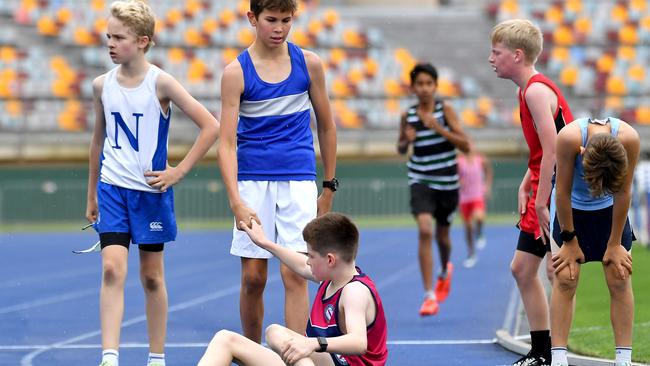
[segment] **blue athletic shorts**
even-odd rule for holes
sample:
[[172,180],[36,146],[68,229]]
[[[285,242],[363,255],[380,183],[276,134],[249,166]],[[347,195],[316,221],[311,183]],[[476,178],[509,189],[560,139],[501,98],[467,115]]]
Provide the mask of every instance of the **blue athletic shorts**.
[[155,193],[129,189],[108,184],[99,181],[97,191],[99,214],[96,228],[99,234],[108,233],[128,233],[131,237],[131,241],[135,244],[159,244],[175,240],[177,232],[173,200],[173,190],[169,189],[162,193]]
[[[613,205],[599,210],[588,211],[584,210],[572,209],[573,215],[573,223],[577,236],[579,245],[585,256],[585,262],[602,261],[606,250],[611,230],[612,223]],[[628,219],[626,219],[621,240],[621,245],[628,251],[631,249],[632,243],[636,238],[632,230]],[[553,225],[552,235],[557,245],[561,247],[563,243],[560,237],[560,227],[558,219],[556,214]]]

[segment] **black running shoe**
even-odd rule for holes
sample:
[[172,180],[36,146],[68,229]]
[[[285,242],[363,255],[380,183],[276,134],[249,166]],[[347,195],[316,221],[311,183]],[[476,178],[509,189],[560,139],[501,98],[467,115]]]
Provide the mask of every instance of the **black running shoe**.
[[550,366],[550,360],[548,360],[543,356],[539,356],[533,355],[529,352],[528,354],[522,357],[511,365],[514,366]]

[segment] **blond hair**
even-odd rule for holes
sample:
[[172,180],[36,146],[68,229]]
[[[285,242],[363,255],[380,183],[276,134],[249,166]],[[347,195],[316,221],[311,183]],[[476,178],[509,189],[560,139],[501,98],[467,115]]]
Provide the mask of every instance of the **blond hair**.
[[600,133],[590,137],[583,154],[582,161],[584,173],[584,179],[588,186],[592,197],[598,197],[604,194],[615,194],[621,190],[627,173],[628,165],[627,153],[621,142],[615,137],[610,134]]
[[155,25],[155,16],[150,6],[142,0],[127,0],[125,1],[116,1],[111,4],[110,11],[111,15],[122,22],[127,27],[139,37],[146,36],[149,38],[149,42],[143,51],[146,52],[155,44],[153,40]]
[[534,64],[541,53],[543,48],[543,35],[540,29],[530,21],[525,19],[511,19],[498,24],[491,30],[491,38],[492,44],[501,43],[511,51],[518,49],[523,51],[526,61],[530,64]]

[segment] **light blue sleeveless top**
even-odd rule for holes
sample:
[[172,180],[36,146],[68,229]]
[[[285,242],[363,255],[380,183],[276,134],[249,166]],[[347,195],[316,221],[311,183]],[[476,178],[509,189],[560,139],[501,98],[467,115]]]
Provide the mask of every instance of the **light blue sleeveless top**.
[[238,180],[273,181],[316,180],[316,166],[312,132],[310,126],[311,102],[309,96],[310,78],[302,49],[291,43],[287,43],[291,62],[291,72],[286,79],[278,83],[269,83],[261,79],[256,71],[247,49],[237,56],[244,75],[244,91],[241,95],[237,138]]
[[[590,211],[602,209],[613,205],[613,196],[610,194],[604,194],[598,197],[593,197],[590,192],[587,184],[584,179],[584,175],[582,154],[578,154],[575,163],[571,198],[572,204],[572,208],[582,210]],[[579,124],[582,137],[582,146],[585,147],[588,139],[588,127],[589,123],[597,123],[589,118],[583,118],[573,122]],[[617,137],[618,131],[621,120],[610,117],[605,122],[610,124],[611,132],[612,136]]]

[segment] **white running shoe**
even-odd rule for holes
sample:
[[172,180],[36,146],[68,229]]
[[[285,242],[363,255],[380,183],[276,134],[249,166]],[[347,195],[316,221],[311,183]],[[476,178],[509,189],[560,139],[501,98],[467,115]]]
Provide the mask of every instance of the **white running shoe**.
[[463,266],[466,268],[470,268],[474,267],[478,259],[477,258],[476,254],[473,255],[467,258],[463,261]]
[[476,241],[476,245],[477,249],[481,250],[485,248],[487,243],[486,244],[486,240],[484,236],[479,236]]

